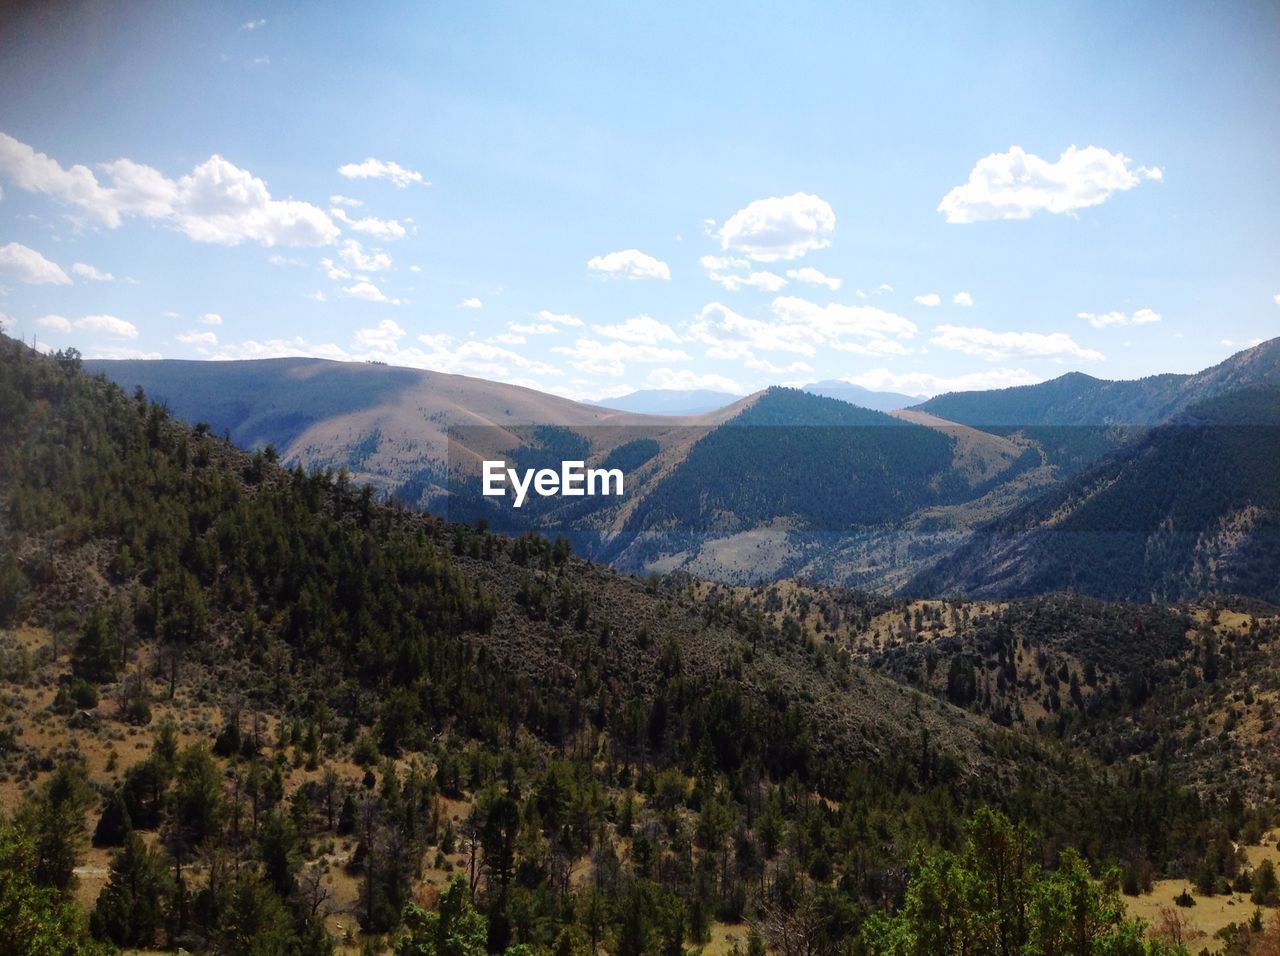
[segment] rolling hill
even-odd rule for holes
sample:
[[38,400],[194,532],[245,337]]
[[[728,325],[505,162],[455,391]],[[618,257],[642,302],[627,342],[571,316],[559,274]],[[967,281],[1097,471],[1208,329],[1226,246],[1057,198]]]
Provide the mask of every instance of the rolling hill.
[[[953,843],[971,809],[995,805],[1040,828],[1047,845],[1183,872],[1245,826],[1246,814],[1222,815],[1139,767],[1121,769],[909,689],[787,621],[776,624],[734,603],[706,600],[680,581],[645,582],[581,560],[538,537],[509,538],[380,503],[331,470],[287,469],[171,418],[161,406],[80,373],[74,354],[45,357],[0,336],[0,715],[0,899],[16,916],[2,927],[53,926],[59,952],[102,952],[88,937],[135,949],[326,953],[337,935],[379,952],[431,922],[420,907],[442,907],[493,951],[585,940],[664,940],[671,951],[751,919],[767,931],[786,898],[765,873],[788,871],[792,889],[850,918],[812,922],[828,950],[857,944],[865,917],[899,898],[912,849]],[[739,427],[775,428],[794,413],[786,393]],[[868,426],[896,436],[920,427],[878,420]]]

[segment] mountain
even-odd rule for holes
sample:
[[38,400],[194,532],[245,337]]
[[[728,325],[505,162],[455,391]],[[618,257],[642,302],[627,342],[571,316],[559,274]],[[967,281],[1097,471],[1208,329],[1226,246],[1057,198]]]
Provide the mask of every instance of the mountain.
[[740,400],[744,396],[704,389],[681,390],[653,389],[634,391],[625,395],[588,403],[618,410],[646,414],[675,415],[695,415],[716,410]]
[[1165,423],[1155,426],[1035,500],[977,530],[970,542],[912,580],[906,590],[920,594],[962,593],[976,597],[1011,596],[1067,589],[1113,599],[1173,601],[1209,594],[1241,594],[1280,602],[1280,419],[1280,387],[1265,385],[1236,389],[1190,405]]
[[[1164,375],[1131,382],[1108,382],[1075,373],[1032,387],[946,395],[890,415],[805,391],[769,388],[711,412],[684,416],[642,414],[580,403],[518,387],[432,372],[301,359],[227,363],[113,362],[87,363],[130,390],[137,384],[189,422],[205,421],[246,448],[275,445],[285,463],[309,469],[346,469],[353,481],[416,508],[517,535],[527,531],[568,537],[578,553],[637,574],[680,570],[738,584],[793,576],[884,591],[894,590],[1029,594],[1071,587],[1095,594],[1143,598],[1138,556],[1123,550],[1125,569],[1109,578],[1106,563],[1091,577],[1076,570],[1058,576],[1053,562],[976,578],[984,559],[967,571],[953,563],[958,553],[976,559],[984,544],[1006,550],[1049,518],[1028,518],[1037,499],[1046,508],[1065,487],[1074,502],[1082,485],[1069,484],[1103,461],[1134,497],[1155,505],[1187,481],[1186,494],[1198,495],[1211,479],[1180,464],[1168,474],[1141,469],[1148,430],[1200,402],[1280,379],[1279,339],[1250,349],[1194,376]],[[532,498],[521,508],[482,494],[480,462],[498,458],[518,469],[557,467],[561,460],[584,460],[589,467],[618,467],[626,474],[624,497]],[[1182,597],[1222,590],[1227,578],[1176,576],[1160,593]],[[1235,532],[1223,530],[1201,548],[1209,561]],[[1271,593],[1231,572],[1245,594]],[[1231,468],[1233,451],[1218,449],[1219,459]]]
[[1263,384],[1280,384],[1280,338],[1273,339],[1236,354],[1219,364],[1192,375],[1165,374],[1134,380],[1109,381],[1074,372],[1040,384],[985,391],[946,393],[912,407],[944,419],[981,428],[1007,429],[1034,426],[1150,425],[1165,420],[1188,405],[1234,389]]
[[[1121,768],[909,688],[814,635],[797,619],[774,621],[733,602],[713,599],[688,580],[643,581],[585,561],[537,536],[511,538],[378,502],[334,471],[287,468],[174,419],[158,404],[81,373],[76,355],[43,356],[0,336],[0,686],[5,704],[0,766],[0,883],[6,951],[96,952],[86,933],[117,946],[174,951],[325,953],[341,935],[372,951],[465,931],[469,952],[606,940],[662,940],[669,951],[729,935],[748,920],[769,932],[792,924],[767,868],[789,873],[792,890],[837,915],[880,912],[919,848],[937,848],[977,807],[1001,808],[1042,832],[1047,846],[1184,874],[1255,821],[1240,809],[1229,816],[1134,763]],[[858,946],[863,919],[815,915],[806,933],[821,933],[825,952]],[[920,427],[820,405],[818,428],[854,416],[884,442]],[[796,421],[795,393],[770,398],[739,430]],[[903,603],[867,597],[860,610],[909,616]],[[32,925],[58,943],[35,950],[19,935]],[[439,902],[448,922],[426,915]]]
[[839,380],[825,380],[802,386],[802,390],[813,394],[844,401],[862,407],[880,411],[888,411],[904,408],[918,403],[920,396],[910,396],[898,393],[874,391],[855,384]]

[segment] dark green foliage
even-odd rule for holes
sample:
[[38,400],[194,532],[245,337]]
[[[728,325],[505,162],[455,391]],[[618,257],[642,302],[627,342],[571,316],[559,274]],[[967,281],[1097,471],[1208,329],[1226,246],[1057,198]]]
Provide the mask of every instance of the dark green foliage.
[[972,542],[912,580],[905,591],[915,594],[966,593],[1011,596],[1066,589],[1109,599],[1177,601],[1209,593],[1247,595],[1269,601],[1280,601],[1280,469],[1280,387],[1261,386],[1232,392],[1187,408],[1179,418],[1145,432],[1044,496],[989,524]]
[[138,834],[130,832],[113,860],[108,884],[100,893],[90,920],[91,931],[95,937],[123,946],[151,948],[163,920],[162,903],[169,889],[169,879],[164,865],[157,855],[146,848]]
[[[301,861],[330,841],[329,825],[354,839],[347,869],[359,879],[358,921],[372,933],[394,933],[405,919],[404,952],[468,952],[440,946],[592,947],[619,952],[676,952],[705,940],[710,922],[801,909],[815,914],[826,950],[857,946],[866,913],[902,897],[908,847],[957,847],[964,815],[991,802],[1044,829],[1046,846],[1167,865],[1216,839],[1205,808],[1168,782],[1136,771],[1119,774],[943,711],[812,641],[801,625],[775,627],[726,603],[694,601],[675,584],[632,582],[575,559],[567,545],[529,536],[513,540],[379,505],[340,474],[279,469],[266,453],[250,457],[171,421],[158,407],[79,377],[1,338],[0,439],[6,539],[67,555],[90,543],[117,561],[107,637],[117,642],[123,715],[148,696],[141,660],[183,661],[207,680],[181,690],[212,693],[228,718],[217,738],[183,747],[172,724],[161,721],[151,755],[128,769],[99,820],[100,842],[125,844],[121,868],[142,871],[129,828],[158,831],[156,856],[175,879],[164,895],[164,943],[225,952],[322,952],[328,946]],[[49,883],[70,874],[77,847],[53,836],[82,833],[65,779],[29,813]],[[455,882],[437,919],[408,905],[425,861],[474,848],[475,893]],[[286,775],[305,761],[318,770],[356,756],[367,776],[330,781]],[[897,455],[896,437],[915,430],[897,423],[872,425],[873,446],[841,454]],[[105,935],[136,932],[121,916],[123,891],[108,897],[98,924]],[[56,591],[34,589],[23,611],[37,617],[62,611]],[[474,811],[454,826],[440,796],[475,799]],[[844,610],[867,618],[882,609],[881,599],[859,598]],[[907,454],[899,464],[926,485],[929,464]],[[88,670],[103,658],[97,630],[80,659]],[[966,756],[982,761],[983,772],[961,773]],[[588,864],[594,880],[570,880]]]
[[902,909],[893,917],[873,916],[865,936],[869,952],[886,956],[959,956],[970,953],[1018,953],[1033,956],[1067,953],[1092,954],[1178,954],[1184,950],[1143,939],[1143,923],[1126,918],[1124,906],[1107,879],[1102,885],[1093,880],[1084,862],[1072,851],[1067,851],[1057,871],[1041,870],[1032,833],[989,811],[979,811],[967,825],[965,838],[958,853],[943,851],[925,856],[909,886]]
[[33,876],[40,864],[40,855],[30,834],[23,825],[0,820],[0,952],[16,956],[104,956],[113,949],[94,942],[87,935],[82,915],[72,901],[54,889],[37,883]]
[[[741,530],[782,515],[796,518],[802,527],[818,530],[837,530],[895,522],[924,505],[945,502],[964,489],[963,481],[951,469],[952,441],[939,432],[842,402],[776,387],[728,423],[699,440],[665,482],[644,498],[629,520],[630,529],[673,526],[687,532]],[[775,467],[759,468],[760,461],[774,462]]]
[[119,662],[120,652],[119,643],[112,634],[108,616],[102,608],[94,607],[88,614],[72,654],[72,669],[76,676],[95,683],[102,683],[114,680]]

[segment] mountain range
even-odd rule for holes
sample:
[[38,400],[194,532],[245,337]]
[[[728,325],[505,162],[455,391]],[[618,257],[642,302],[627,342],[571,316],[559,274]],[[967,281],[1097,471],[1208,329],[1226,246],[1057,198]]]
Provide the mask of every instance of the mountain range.
[[[1276,499],[1264,463],[1276,451],[1271,389],[1280,385],[1280,340],[1271,340],[1194,375],[1160,375],[1134,381],[1106,381],[1073,372],[1039,385],[942,395],[904,408],[913,399],[827,382],[800,390],[771,388],[695,414],[662,415],[583,404],[524,388],[428,371],[299,359],[252,362],[86,362],[86,368],[165,403],[179,418],[203,422],[247,449],[273,445],[288,464],[348,471],[352,479],[415,507],[473,521],[482,518],[503,531],[564,534],[583,555],[638,573],[683,570],[730,583],[796,577],[886,591],[1003,596],[1073,589],[1097,595],[1145,600],[1233,592],[1274,599]],[[532,467],[571,457],[624,470],[628,492],[620,499],[540,499],[518,512],[479,493],[479,463],[496,456]],[[734,396],[680,393],[668,406],[690,409]],[[891,414],[814,392],[820,388],[893,406]]]

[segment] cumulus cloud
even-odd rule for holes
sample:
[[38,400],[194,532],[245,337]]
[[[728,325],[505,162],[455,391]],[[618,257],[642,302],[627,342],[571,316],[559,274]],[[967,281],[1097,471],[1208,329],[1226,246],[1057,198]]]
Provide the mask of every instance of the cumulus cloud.
[[400,304],[400,300],[388,297],[373,282],[362,280],[342,288],[343,293],[349,297],[375,303]]
[[909,340],[917,333],[917,326],[909,320],[894,313],[871,306],[852,306],[834,303],[823,306],[798,297],[788,296],[775,299],[772,305],[774,313],[786,322],[807,324],[825,340],[835,340],[846,337],[869,338],[892,337]]
[[687,368],[677,369],[663,367],[652,370],[647,379],[647,384],[654,388],[674,390],[709,390],[742,395],[746,390],[735,380],[713,373],[701,374]]
[[83,278],[93,281],[114,281],[115,277],[111,273],[100,271],[93,266],[85,263],[78,262],[73,264],[72,271],[77,275]]
[[610,325],[592,325],[592,331],[605,337],[622,341],[642,344],[662,341],[678,342],[682,340],[679,334],[670,326],[657,320],[646,314],[639,314],[621,323]]
[[121,339],[136,339],[139,333],[137,328],[134,324],[111,315],[96,314],[86,316],[74,322],[75,328],[94,334],[98,334]]
[[718,301],[705,305],[689,328],[691,337],[707,346],[706,353],[709,357],[732,361],[743,361],[754,358],[756,351],[788,352],[808,356],[816,354],[816,343],[822,339],[805,325],[764,321],[744,316]]
[[892,293],[894,290],[893,286],[887,283],[882,283],[874,290],[876,294],[885,294]]
[[961,291],[954,294],[952,298],[952,302],[957,305],[964,307],[972,307],[975,301],[969,292]]
[[473,310],[479,310],[483,308],[483,303],[478,297],[472,297],[465,299],[460,303],[460,307],[463,308]]
[[1274,300],[1277,305],[1280,305],[1280,293],[1276,293],[1273,297]]
[[629,249],[591,258],[586,264],[589,269],[614,278],[670,280],[671,276],[668,264],[636,249]]
[[998,332],[982,328],[945,325],[936,326],[930,342],[942,348],[995,361],[1017,356],[1056,359],[1072,358],[1088,361],[1102,361],[1106,357],[1098,351],[1082,347],[1064,333]]
[[40,317],[35,323],[38,328],[46,331],[58,333],[67,333],[71,331],[72,326],[69,320],[61,315],[51,314]]
[[917,396],[931,396],[947,392],[981,390],[1036,384],[1044,380],[1044,376],[1038,376],[1022,368],[1000,368],[948,377],[922,372],[895,373],[886,368],[878,368],[861,374],[850,376],[845,381],[876,391],[891,391]]
[[545,322],[568,327],[581,327],[584,323],[580,318],[566,313],[556,313],[549,310],[541,310],[538,314],[538,318]]
[[786,279],[774,273],[766,271],[758,271],[743,275],[729,274],[713,271],[707,275],[711,280],[717,282],[729,291],[737,291],[743,288],[753,288],[768,292],[777,292],[788,284]]
[[841,289],[843,279],[828,276],[816,268],[810,267],[801,268],[787,270],[786,275],[789,279],[808,284],[824,286],[833,291]]
[[71,279],[62,268],[35,250],[16,242],[10,242],[0,248],[0,274],[9,275],[27,284],[42,284],[65,285],[71,284]]
[[1067,214],[1103,203],[1115,192],[1132,189],[1145,180],[1161,180],[1163,174],[1159,168],[1133,167],[1132,160],[1122,154],[1091,146],[1081,149],[1071,145],[1054,163],[1027,152],[1015,145],[1006,152],[990,154],[977,162],[966,183],[953,189],[942,199],[938,209],[950,223],[969,223],[987,220],[1026,219],[1041,211],[1057,214]]
[[266,246],[281,245],[315,246],[333,243],[340,233],[338,227],[323,210],[305,201],[272,199],[265,182],[216,154],[176,181],[155,169],[124,158],[99,165],[108,182],[104,185],[90,168],[78,164],[66,169],[57,161],[6,134],[0,133],[0,170],[24,191],[43,194],[82,212],[92,221],[111,229],[118,228],[126,216],[165,221],[195,241],[231,245],[250,240]]
[[430,185],[420,172],[406,168],[394,162],[386,162],[370,157],[362,162],[345,164],[339,167],[338,171],[341,176],[350,179],[386,179],[398,188],[404,188],[411,184]]
[[211,348],[217,346],[218,342],[216,334],[212,332],[191,330],[177,335],[175,339],[180,343],[203,349]]
[[914,301],[919,304],[929,307],[938,307],[941,303],[941,297],[936,293],[931,293],[914,296]]
[[1155,323],[1162,320],[1162,315],[1147,307],[1128,314],[1118,310],[1100,314],[1085,312],[1077,312],[1077,318],[1083,319],[1096,328],[1102,328],[1118,326],[1141,325]]
[[389,350],[395,348],[397,342],[407,334],[405,329],[392,319],[384,319],[375,326],[358,329],[353,335],[353,343],[356,348],[368,350]]
[[759,262],[770,262],[795,259],[813,250],[827,247],[835,227],[835,215],[830,205],[818,196],[804,193],[797,193],[783,197],[774,197],[753,201],[730,217],[719,230],[721,248]]
[[200,322],[203,324],[211,326],[220,326],[223,321],[222,317],[219,313],[206,313],[201,317]]
[[383,240],[394,240],[404,238],[407,234],[407,230],[399,221],[392,219],[382,219],[374,217],[353,218],[344,209],[334,206],[329,211],[331,216],[353,230]]
[[339,250],[340,257],[353,269],[360,272],[370,272],[383,271],[390,268],[392,264],[392,259],[388,254],[380,250],[376,250],[371,253],[366,253],[360,242],[353,239],[347,239],[341,246]]
[[572,367],[584,373],[617,377],[626,373],[626,362],[659,363],[683,361],[690,357],[683,350],[644,344],[633,343],[616,340],[607,342],[579,337],[572,346],[556,346],[552,351],[567,356]]
[[793,295],[774,298],[771,308],[774,319],[764,320],[744,316],[718,302],[705,306],[690,326],[691,337],[707,346],[706,353],[709,357],[740,362],[747,366],[774,374],[811,370],[806,364],[782,366],[762,357],[757,353],[784,352],[809,357],[817,354],[819,349],[830,349],[858,354],[881,356],[908,354],[911,350],[902,340],[910,340],[918,332],[915,324],[896,314],[868,306],[851,306],[835,303],[823,306]]

